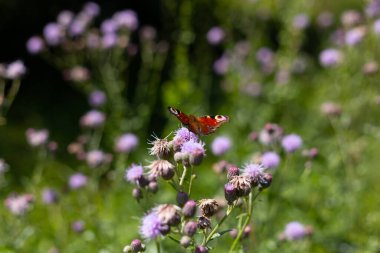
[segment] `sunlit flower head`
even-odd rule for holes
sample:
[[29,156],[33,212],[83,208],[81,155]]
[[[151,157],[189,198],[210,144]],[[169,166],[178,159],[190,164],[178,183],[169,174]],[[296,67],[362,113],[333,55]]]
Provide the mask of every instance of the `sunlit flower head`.
[[69,179],[69,187],[72,189],[77,189],[83,187],[87,184],[87,177],[81,173],[76,173],[72,175],[71,175]]
[[307,235],[307,230],[305,226],[302,223],[295,221],[291,222],[289,222],[286,226],[284,232],[285,238],[288,240],[296,240],[301,239]]
[[139,24],[136,12],[135,12],[132,10],[125,10],[117,12],[113,15],[113,19],[120,27],[124,27],[128,29],[129,30],[133,31],[137,29]]
[[225,33],[223,29],[219,27],[213,27],[208,31],[207,36],[207,38],[208,42],[212,45],[216,45],[221,43],[223,40],[225,36]]
[[280,162],[280,157],[277,153],[273,152],[266,152],[262,155],[261,160],[261,162],[264,167],[270,169],[277,168]]
[[144,171],[143,167],[140,165],[133,164],[126,170],[125,179],[128,181],[132,183],[136,183],[136,181],[140,179],[143,175]]
[[26,47],[29,53],[32,54],[37,54],[44,50],[45,45],[43,40],[41,37],[37,36],[32,36],[34,37],[29,38],[26,44]]
[[105,114],[102,112],[95,110],[91,110],[81,117],[80,122],[81,126],[91,128],[95,128],[100,126],[103,125],[103,124],[105,120]]
[[320,53],[319,58],[320,64],[325,67],[333,67],[338,65],[342,62],[343,58],[343,55],[339,50],[331,48],[330,49],[326,49]]
[[217,156],[220,156],[226,153],[231,147],[231,142],[229,138],[225,136],[219,136],[214,139],[211,145],[211,149],[213,154]]
[[12,79],[17,79],[22,77],[26,72],[26,68],[24,64],[21,60],[17,60],[11,63],[7,66],[5,74],[7,78]]
[[31,147],[39,147],[44,145],[47,143],[49,136],[49,131],[46,129],[36,130],[38,129],[29,128],[28,130],[27,128],[26,135],[27,141]]
[[282,143],[282,146],[286,152],[291,153],[295,151],[301,147],[302,145],[302,140],[300,136],[295,134],[291,134],[286,136],[282,139],[281,145]]
[[174,165],[169,162],[169,161],[161,159],[159,159],[152,162],[147,166],[145,167],[149,168],[149,174],[154,177],[161,177],[166,180],[170,180],[174,175],[175,173],[174,169]]
[[90,168],[94,168],[99,166],[103,164],[107,161],[107,154],[100,150],[93,150],[86,153],[86,160],[87,164]]
[[59,24],[55,23],[48,23],[44,28],[43,33],[47,44],[51,46],[56,46],[61,43],[61,42],[63,38],[63,32],[62,28]]
[[243,170],[243,174],[242,175],[249,177],[253,183],[254,182],[258,180],[258,179],[263,173],[265,169],[264,167],[258,164],[249,164],[245,166]]

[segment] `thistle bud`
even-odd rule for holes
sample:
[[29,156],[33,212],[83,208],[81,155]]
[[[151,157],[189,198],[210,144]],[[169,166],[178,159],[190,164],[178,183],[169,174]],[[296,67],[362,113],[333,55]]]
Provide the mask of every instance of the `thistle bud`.
[[195,166],[200,165],[203,160],[203,159],[205,155],[204,151],[198,150],[197,150],[192,153],[191,153],[189,157],[189,161],[190,165]]
[[186,202],[187,202],[189,198],[188,194],[182,191],[178,192],[178,193],[176,197],[177,202],[179,206],[183,207]]
[[180,152],[176,152],[174,155],[174,161],[177,163],[182,163],[182,161],[184,157],[184,153]]
[[252,229],[251,226],[248,225],[244,228],[243,233],[243,238],[245,238],[249,237],[250,234]]
[[130,247],[131,245],[131,251],[132,253],[136,253],[142,251],[142,244],[140,240],[138,239],[136,239],[132,241]]
[[182,236],[180,240],[181,247],[182,245],[185,249],[186,248],[191,245],[191,239],[190,237],[185,235],[186,236]]
[[137,181],[138,185],[143,188],[144,187],[148,185],[149,183],[149,181],[143,176],[141,176]]
[[135,188],[132,190],[132,194],[133,198],[134,198],[139,201],[143,196],[142,192],[140,188]]
[[152,193],[156,193],[158,190],[158,185],[156,181],[153,181],[149,182],[148,188],[150,192],[151,191]]
[[227,200],[228,204],[228,205],[232,205],[233,202],[238,198],[237,193],[237,189],[230,183],[226,183],[224,187],[224,191],[225,199]]
[[211,222],[207,217],[201,216],[200,218],[199,216],[198,223],[198,228],[202,229],[202,230],[204,229],[211,228]]
[[196,211],[196,202],[193,200],[188,200],[185,204],[183,208],[182,207],[182,212],[185,217],[189,218],[194,216]]
[[162,224],[159,229],[160,233],[163,235],[168,235],[166,234],[170,233],[170,226],[166,224]]
[[238,176],[240,173],[239,168],[234,166],[230,166],[232,167],[228,168],[227,173],[227,179],[230,180],[233,178],[231,177]]
[[259,185],[260,189],[264,189],[268,188],[271,184],[272,180],[272,175],[269,173],[264,173],[259,179]]
[[238,234],[238,230],[236,229],[232,229],[232,231],[231,229],[229,233],[231,237],[233,239],[235,239],[236,238]]
[[195,253],[208,253],[209,252],[207,248],[208,247],[203,246],[199,245],[201,246],[197,246],[195,249]]
[[197,227],[197,223],[194,221],[190,221],[186,223],[183,230],[184,234],[191,237],[196,233]]

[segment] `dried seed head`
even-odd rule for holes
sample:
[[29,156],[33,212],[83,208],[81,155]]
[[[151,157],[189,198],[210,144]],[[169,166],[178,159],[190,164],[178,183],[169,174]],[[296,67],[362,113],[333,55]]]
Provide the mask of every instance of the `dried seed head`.
[[211,222],[207,217],[201,216],[200,218],[199,216],[198,223],[198,228],[203,229],[211,228]]
[[212,199],[202,199],[199,204],[202,216],[210,217],[214,215],[217,211],[219,206],[216,200]]
[[156,160],[150,163],[152,164],[146,167],[150,169],[149,173],[151,177],[161,177],[166,180],[170,180],[174,175],[175,174],[174,167],[169,161],[159,159],[161,160]]
[[167,138],[161,139],[155,137],[155,140],[151,142],[152,146],[149,150],[150,151],[149,154],[152,155],[156,155],[158,158],[163,159],[161,158],[166,158],[170,155],[171,151],[170,146],[172,145],[168,142]]
[[230,182],[237,190],[237,196],[248,196],[251,191],[251,181],[249,177],[245,176],[242,176],[238,175],[240,176],[235,176],[231,178]]
[[171,204],[165,204],[157,206],[155,210],[161,223],[170,225],[177,222],[179,215],[175,206]]
[[240,174],[240,171],[238,167],[232,166],[228,168],[227,173],[227,179],[230,180],[231,180],[232,177],[237,176]]

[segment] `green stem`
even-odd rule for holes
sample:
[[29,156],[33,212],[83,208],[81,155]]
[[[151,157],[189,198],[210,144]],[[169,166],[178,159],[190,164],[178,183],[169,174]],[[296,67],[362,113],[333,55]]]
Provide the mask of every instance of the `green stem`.
[[203,244],[201,245],[206,246],[209,241],[210,241],[213,236],[217,231],[219,228],[228,217],[231,213],[235,206],[235,204],[231,206],[228,206],[227,212],[226,213],[223,217],[210,233],[207,237]]
[[188,193],[189,198],[191,194],[192,183],[193,181],[196,177],[195,173],[194,175],[193,172],[193,166],[191,166],[191,174],[189,186]]
[[156,248],[157,253],[160,253],[161,252],[161,248],[160,243],[158,240],[155,240]]
[[184,165],[184,170],[183,170],[181,178],[179,184],[179,185],[182,189],[183,183],[184,181],[187,173],[187,169],[189,169],[185,166]]
[[249,196],[248,209],[248,213],[247,217],[244,222],[242,227],[240,228],[239,232],[232,245],[230,248],[229,253],[233,253],[235,249],[241,238],[245,228],[249,223],[251,219],[253,210],[253,202],[257,197],[260,193],[262,191],[260,191],[255,195],[254,196],[252,191]]
[[20,79],[15,79],[12,84],[8,94],[7,96],[7,100],[6,101],[4,96],[3,100],[4,98],[4,108],[3,112],[4,118],[7,113],[13,102],[19,90],[20,84],[21,83]]

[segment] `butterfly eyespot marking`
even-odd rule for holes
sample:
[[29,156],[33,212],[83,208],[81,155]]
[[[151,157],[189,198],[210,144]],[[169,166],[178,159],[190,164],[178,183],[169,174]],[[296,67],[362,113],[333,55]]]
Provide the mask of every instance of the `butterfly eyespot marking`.
[[176,109],[172,107],[168,107],[169,110],[172,114],[177,115],[179,114],[179,110]]
[[223,121],[227,121],[230,119],[226,116],[221,115],[218,115],[214,116],[215,120],[217,120],[219,122]]

